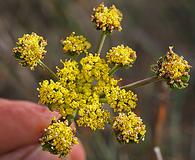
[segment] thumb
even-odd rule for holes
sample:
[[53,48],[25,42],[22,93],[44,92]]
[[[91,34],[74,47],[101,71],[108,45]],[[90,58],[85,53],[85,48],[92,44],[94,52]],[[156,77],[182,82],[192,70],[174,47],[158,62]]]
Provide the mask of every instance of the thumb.
[[0,99],[0,123],[1,121],[0,130],[0,154],[14,150],[21,147],[29,144],[33,144],[38,142],[38,138],[40,137],[42,133],[44,128],[46,128],[49,124],[52,117],[53,116],[58,114],[53,113],[50,111],[45,107],[38,105],[37,104],[25,101],[16,101],[10,100]]

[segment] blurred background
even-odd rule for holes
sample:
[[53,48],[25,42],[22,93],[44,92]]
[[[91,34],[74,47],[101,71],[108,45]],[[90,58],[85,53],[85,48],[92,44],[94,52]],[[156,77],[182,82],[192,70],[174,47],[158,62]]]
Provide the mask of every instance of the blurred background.
[[[74,31],[79,34],[86,36],[93,45],[91,52],[96,50],[100,34],[94,27],[90,19],[93,7],[95,7],[102,1],[88,0],[5,0],[0,0],[0,97],[12,99],[23,99],[38,102],[37,93],[38,82],[48,78],[47,74],[42,72],[39,68],[35,71],[31,71],[27,68],[23,68],[19,66],[13,56],[11,51],[19,37],[26,33],[34,32],[45,37],[48,40],[47,55],[44,62],[54,70],[60,58],[64,58],[60,41]],[[83,143],[87,153],[87,159],[92,160],[155,160],[156,158],[153,148],[158,145],[161,149],[162,155],[165,160],[194,160],[195,158],[195,89],[195,71],[192,66],[191,74],[191,78],[189,87],[183,90],[169,90],[165,84],[158,83],[133,90],[138,94],[139,102],[135,112],[142,117],[147,127],[147,134],[144,142],[137,144],[122,145],[117,143],[109,129],[93,133],[86,129],[80,129],[79,136]],[[120,70],[116,75],[123,78],[123,83],[125,84],[151,76],[150,65],[154,63],[157,59],[168,51],[168,46],[172,45],[175,46],[175,52],[185,57],[193,67],[195,63],[195,1],[191,0],[179,0],[175,1],[171,0],[125,0],[123,1],[112,0],[104,2],[107,5],[115,4],[123,13],[122,32],[114,32],[111,36],[107,38],[103,51],[106,52],[110,47],[122,43],[131,47],[137,51],[138,60],[131,69]]]

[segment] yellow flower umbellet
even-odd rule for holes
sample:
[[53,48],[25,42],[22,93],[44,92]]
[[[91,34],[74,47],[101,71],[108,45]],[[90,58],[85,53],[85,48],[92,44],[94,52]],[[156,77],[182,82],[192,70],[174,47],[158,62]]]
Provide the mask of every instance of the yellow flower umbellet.
[[76,54],[78,55],[82,53],[87,53],[87,51],[91,46],[91,44],[87,41],[85,37],[81,35],[79,36],[76,35],[75,32],[71,32],[73,33],[69,36],[63,41],[62,40],[63,49],[64,53]]
[[169,47],[169,50],[166,55],[162,57],[158,60],[156,65],[153,65],[153,70],[157,75],[160,78],[162,78],[166,80],[168,85],[170,85],[171,88],[176,88],[180,89],[185,88],[188,86],[188,82],[190,78],[189,72],[191,67],[185,59],[181,56],[180,56],[173,52],[173,47]]
[[115,112],[128,112],[135,108],[137,104],[137,99],[138,101],[137,95],[133,93],[133,92],[129,90],[130,91],[123,90],[125,89],[120,89],[119,87],[115,87],[114,89],[114,86],[111,90],[110,94],[106,94],[106,96],[108,103],[109,104],[111,108],[113,108]]
[[141,140],[144,140],[146,129],[145,131],[145,126],[142,121],[142,119],[135,114],[136,113],[130,112],[127,114],[123,113],[119,113],[119,114],[117,117],[116,116],[112,125],[112,129],[113,129],[117,139],[120,143],[128,143],[133,142],[138,143],[140,139]]
[[18,45],[14,48],[13,49],[13,53],[16,58],[17,59],[18,59],[20,64],[23,66],[29,66],[31,70],[35,70],[34,69],[37,65],[39,61],[43,59],[46,53],[45,47],[47,44],[47,42],[42,38],[44,37],[39,36],[35,33],[34,32],[31,34],[24,34],[22,38],[19,38],[17,43],[15,44]]
[[107,32],[111,33],[114,30],[122,31],[121,23],[122,17],[122,13],[113,5],[109,8],[105,7],[103,3],[102,3],[96,8],[94,8],[94,12],[92,16],[92,23],[93,21],[96,25],[96,27],[98,30],[102,30],[103,32]]
[[121,45],[120,45],[116,47],[112,47],[107,54],[106,57],[108,59],[108,63],[113,63],[119,65],[126,66],[130,66],[135,62],[136,58],[136,52],[132,49],[127,46]]
[[78,114],[79,118],[77,121],[77,124],[80,126],[90,127],[93,130],[100,129],[104,129],[106,124],[109,122],[110,114],[108,111],[101,106],[101,102],[100,104],[98,100],[95,104],[95,102],[92,102],[92,104],[87,104],[79,110]]
[[40,138],[40,141],[44,151],[49,149],[49,151],[53,154],[61,156],[59,157],[63,157],[65,156],[69,153],[71,148],[74,144],[78,144],[78,140],[75,136],[76,131],[75,128],[71,128],[70,126],[68,126],[68,121],[62,122],[59,120],[58,121],[54,118],[51,123],[47,129],[45,129],[45,132],[42,138]]
[[172,51],[172,47],[165,56],[160,58],[154,68],[156,76],[152,77],[120,87],[118,83],[121,79],[114,78],[114,74],[120,67],[132,66],[136,59],[136,52],[128,46],[120,45],[116,47],[112,47],[107,53],[105,59],[100,56],[102,49],[103,43],[106,37],[106,33],[110,33],[114,30],[122,30],[121,25],[122,15],[114,5],[107,9],[102,2],[94,11],[92,17],[92,21],[96,24],[96,28],[103,31],[101,40],[97,52],[93,54],[87,51],[92,45],[82,36],[76,36],[74,32],[62,42],[64,53],[71,55],[78,56],[82,53],[86,53],[82,57],[78,57],[79,61],[73,60],[61,60],[62,66],[56,68],[56,74],[41,61],[46,53],[45,49],[46,41],[35,33],[25,35],[18,39],[17,45],[13,50],[14,55],[22,65],[28,65],[32,70],[39,64],[49,72],[55,79],[45,80],[39,84],[38,93],[39,91],[39,103],[47,105],[50,110],[59,112],[62,117],[60,120],[53,119],[51,123],[45,131],[40,141],[43,149],[62,157],[66,156],[70,151],[71,147],[79,142],[75,136],[76,130],[69,126],[74,122],[79,127],[88,127],[94,131],[98,129],[104,129],[106,125],[110,124],[117,140],[121,143],[128,143],[133,142],[137,143],[145,138],[146,128],[141,119],[133,111],[137,104],[138,99],[136,94],[131,91],[131,87],[138,87],[158,80],[165,79],[170,86],[174,88],[185,88],[188,84],[190,66],[187,61]]
[[38,89],[39,93],[39,99],[41,104],[50,105],[48,106],[53,105],[59,105],[57,106],[64,104],[65,98],[69,92],[69,90],[63,87],[61,83],[57,82],[52,81],[54,80],[47,81],[49,80],[44,80],[41,84],[40,82],[40,86],[42,86],[42,87]]

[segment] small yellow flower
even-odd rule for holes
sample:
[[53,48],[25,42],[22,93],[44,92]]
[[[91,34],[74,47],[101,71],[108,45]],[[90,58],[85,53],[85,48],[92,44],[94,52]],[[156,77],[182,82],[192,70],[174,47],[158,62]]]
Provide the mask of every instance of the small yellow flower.
[[96,27],[98,30],[102,30],[104,32],[106,31],[111,33],[114,30],[122,31],[121,23],[122,17],[122,13],[113,5],[109,8],[105,7],[103,3],[102,3],[96,8],[94,8],[94,11],[92,17],[92,23],[93,21],[96,25]]
[[113,87],[111,88],[111,92],[107,94],[106,95],[107,100],[109,105],[110,105],[110,107],[114,109],[115,112],[128,112],[135,108],[137,104],[138,99],[136,94],[134,94],[131,90],[127,91],[123,89],[122,90],[117,86],[118,87]]
[[141,140],[144,140],[145,134],[146,133],[145,126],[142,121],[143,120],[134,113],[132,112],[129,112],[127,116],[125,113],[119,113],[119,115],[113,119],[115,120],[114,121],[112,125],[112,129],[113,129],[117,139],[120,143],[128,143],[133,142],[137,143]]
[[81,35],[79,36],[75,35],[75,32],[71,32],[73,33],[69,36],[63,41],[62,40],[63,49],[64,53],[76,54],[78,55],[82,53],[87,53],[87,51],[91,46],[91,44],[87,41],[85,37]]
[[61,70],[59,67],[55,67],[57,68],[57,75],[60,79],[61,82],[64,83],[62,82],[66,83],[68,81],[75,81],[80,72],[78,67],[78,63],[75,61],[68,60],[70,61],[65,60],[67,61],[61,61],[62,64],[63,62],[63,67]]
[[104,129],[106,124],[108,123],[110,116],[109,112],[102,108],[100,103],[95,103],[91,104],[88,104],[84,106],[84,107],[80,109],[78,113],[79,119],[77,120],[77,124],[80,126],[89,127],[93,130],[100,129]]
[[37,65],[38,61],[43,59],[46,53],[45,47],[47,44],[47,42],[42,38],[44,37],[39,36],[35,33],[31,33],[33,34],[24,34],[22,38],[19,38],[17,43],[15,44],[18,45],[14,48],[13,49],[13,53],[16,58],[17,59],[18,59],[20,64],[23,66],[29,66],[31,70],[35,70],[34,69]]
[[82,103],[82,97],[76,91],[74,88],[69,89],[69,87],[72,85],[67,85],[67,87],[64,87],[64,83],[56,82],[52,81],[54,80],[47,81],[49,80],[45,80],[41,83],[40,84],[40,88],[38,88],[39,94],[39,103],[47,105],[52,111],[56,110],[55,111],[61,112],[59,113],[65,117],[68,115],[72,115],[74,112],[74,111],[78,109],[78,108]]
[[166,55],[162,57],[157,61],[157,65],[153,66],[153,71],[156,73],[159,78],[162,78],[166,80],[168,85],[170,85],[171,88],[175,88],[182,89],[187,87],[188,86],[188,82],[190,78],[189,72],[191,67],[185,59],[181,56],[180,56],[173,52],[173,47],[169,47],[169,50]]
[[65,101],[65,97],[69,94],[69,90],[68,90],[62,86],[59,82],[54,82],[53,80],[47,81],[49,80],[45,80],[41,83],[40,84],[40,88],[38,88],[39,94],[39,102],[42,104],[49,105],[53,104],[51,105],[62,105]]
[[112,47],[109,51],[106,56],[108,61],[108,63],[113,63],[118,65],[129,66],[130,66],[135,62],[136,58],[136,52],[132,49],[127,46],[121,45],[120,45],[116,47]]
[[99,80],[96,84],[93,89],[96,93],[100,94],[100,95],[104,93],[106,95],[110,95],[111,89],[112,91],[114,87],[115,88],[118,84],[119,80],[117,80],[112,77],[108,77],[108,78],[103,80]]
[[45,129],[45,132],[42,138],[40,138],[41,145],[44,151],[45,150],[46,150],[53,154],[58,155],[61,157],[63,157],[67,155],[69,153],[71,149],[74,144],[78,144],[78,140],[75,136],[75,129],[74,129],[69,126],[67,121],[63,122],[53,119],[51,123],[47,129]]
[[105,60],[101,58],[99,54],[96,54],[94,55],[90,53],[90,54],[83,58],[82,58],[80,62],[82,66],[81,73],[82,74],[81,79],[83,78],[84,79],[89,82],[96,80],[105,79],[108,77],[109,72],[110,68],[109,68],[108,64],[106,64]]
[[93,130],[100,129],[104,129],[105,125],[108,123],[110,116],[109,112],[103,108],[100,102],[99,101],[99,95],[94,92],[91,96],[89,96],[85,97],[87,101],[87,103],[80,106],[80,108],[78,112],[78,120],[76,121],[79,126],[89,127]]

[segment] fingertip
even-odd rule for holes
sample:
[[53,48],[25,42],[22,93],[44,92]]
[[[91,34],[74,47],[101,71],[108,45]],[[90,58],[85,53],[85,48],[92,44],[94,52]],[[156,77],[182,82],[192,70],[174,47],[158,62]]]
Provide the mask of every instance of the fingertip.
[[71,150],[70,154],[68,156],[68,160],[86,160],[86,156],[84,148],[82,144],[80,142],[78,145],[74,145]]

